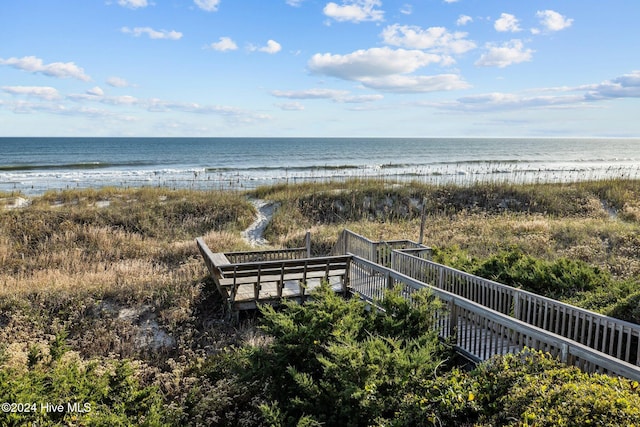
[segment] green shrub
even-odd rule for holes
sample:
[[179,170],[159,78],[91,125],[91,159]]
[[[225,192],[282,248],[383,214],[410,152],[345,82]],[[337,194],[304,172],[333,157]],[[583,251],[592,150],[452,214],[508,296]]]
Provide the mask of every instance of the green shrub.
[[620,319],[640,324],[640,290],[636,290],[635,292],[625,297],[608,310],[608,315]]
[[520,353],[494,357],[470,372],[455,369],[437,379],[424,381],[415,391],[404,398],[398,416],[390,425],[397,426],[481,425],[502,426],[579,426],[590,425],[613,426],[630,426],[640,424],[640,397],[638,382],[615,378],[600,374],[587,374],[574,367],[564,366],[547,354],[529,350]]
[[479,384],[483,384],[483,388],[479,391],[483,403],[495,402],[495,406],[489,411],[483,410],[482,417],[498,425],[527,425],[546,426],[569,425],[595,425],[610,426],[637,425],[640,421],[640,395],[637,382],[615,378],[600,374],[589,374],[582,372],[577,368],[564,366],[547,355],[537,352],[525,352],[518,355],[511,355],[497,358],[479,368],[475,374]]
[[[226,380],[235,402],[245,403],[245,412],[241,413],[235,405],[226,405],[226,412],[237,414],[236,423],[249,418],[247,407],[252,406],[266,424],[275,426],[358,425],[373,425],[383,423],[396,417],[403,396],[413,390],[420,378],[433,378],[442,367],[447,354],[433,327],[434,311],[439,305],[431,295],[421,292],[414,294],[415,307],[401,297],[399,291],[390,292],[381,304],[384,311],[369,309],[359,299],[346,300],[334,293],[328,285],[322,285],[307,303],[286,302],[282,308],[277,310],[268,305],[261,307],[262,315],[261,328],[271,339],[263,346],[250,346],[229,351],[210,358],[203,371],[212,384],[220,385]],[[218,394],[216,399],[218,408],[222,410],[230,396]],[[227,418],[223,425],[232,425],[234,421]],[[223,412],[218,412],[218,418],[224,418]]]
[[528,255],[516,248],[501,251],[483,260],[469,257],[465,252],[456,248],[434,250],[434,260],[481,277],[511,286],[517,287],[553,298],[567,298],[582,292],[590,292],[608,285],[613,281],[608,273],[583,261],[570,259],[562,257],[551,261],[545,260]]
[[[79,425],[106,426],[125,425],[162,426],[169,424],[162,420],[169,414],[163,408],[162,397],[157,388],[150,386],[141,386],[131,365],[127,361],[117,362],[112,361],[102,364],[97,361],[85,362],[71,354],[46,363],[43,356],[29,363],[28,369],[25,370],[10,366],[0,366],[0,401],[18,404],[30,403],[28,410],[3,412],[2,426],[20,426],[25,425],[54,426]],[[55,411],[47,408],[56,407]]]

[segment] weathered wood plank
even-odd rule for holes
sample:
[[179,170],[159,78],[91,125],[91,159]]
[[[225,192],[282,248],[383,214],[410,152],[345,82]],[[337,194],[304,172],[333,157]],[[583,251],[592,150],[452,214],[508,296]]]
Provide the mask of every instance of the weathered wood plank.
[[[287,272],[287,269],[283,269],[272,275],[271,273],[259,275],[258,274],[245,276],[241,275],[234,277],[225,277],[220,280],[220,285],[224,287],[230,287],[234,285],[242,285],[266,282],[305,281],[305,272],[297,272],[291,273]],[[306,278],[310,279],[314,278],[327,278],[335,276],[344,276],[346,272],[346,266],[328,271],[321,270],[307,272]]]
[[230,264],[230,262],[224,253],[213,253],[209,256],[213,264],[218,267]]

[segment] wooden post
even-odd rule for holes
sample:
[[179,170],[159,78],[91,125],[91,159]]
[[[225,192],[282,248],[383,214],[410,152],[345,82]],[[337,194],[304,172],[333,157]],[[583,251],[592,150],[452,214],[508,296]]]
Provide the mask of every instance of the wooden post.
[[348,238],[349,234],[348,234],[346,229],[344,229],[343,232],[343,244],[344,246],[343,253],[341,254],[345,255],[347,254],[349,247],[348,242]]
[[565,364],[569,363],[568,362],[569,354],[569,348],[568,344],[564,343],[563,343],[561,347],[560,357],[560,361]]
[[456,341],[457,343],[457,322],[457,312],[456,299],[452,298],[450,302],[449,313],[449,326],[448,337],[455,336]]
[[421,216],[420,233],[418,242],[421,246],[423,244],[424,232],[425,225],[426,221],[426,204],[427,200],[425,196],[423,199],[423,203],[422,207]]
[[520,293],[517,291],[515,291],[513,297],[513,317],[517,319],[518,320],[523,320],[519,317],[521,316],[520,299]]
[[350,285],[349,280],[350,282],[350,272],[352,265],[352,261],[351,257],[348,258],[345,270],[345,274],[342,281],[342,286],[343,296],[347,297],[348,293],[348,288]]
[[386,273],[386,288],[390,290],[393,289],[393,278],[392,278],[389,270],[387,270]]

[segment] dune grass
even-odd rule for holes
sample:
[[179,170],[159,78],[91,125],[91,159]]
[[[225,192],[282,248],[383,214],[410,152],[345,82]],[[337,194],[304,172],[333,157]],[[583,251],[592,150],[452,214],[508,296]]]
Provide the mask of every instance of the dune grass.
[[279,201],[282,206],[267,229],[269,239],[282,245],[299,244],[302,238],[301,229],[310,229],[314,236],[313,250],[321,254],[329,249],[341,229],[346,228],[373,239],[405,239],[418,240],[423,205],[427,216],[424,243],[440,250],[440,260],[457,268],[476,267],[492,257],[505,252],[520,252],[534,260],[551,263],[564,258],[585,263],[590,268],[601,270],[607,275],[597,288],[582,292],[564,293],[561,297],[570,303],[640,323],[640,313],[632,307],[640,296],[640,220],[636,214],[640,201],[640,181],[616,180],[555,184],[514,184],[478,183],[468,186],[431,186],[419,183],[401,185],[357,180],[345,183],[270,187],[256,190],[253,194]]
[[141,355],[147,350],[136,345],[140,332],[139,323],[150,318],[169,329],[191,328],[195,303],[201,296],[206,271],[192,240],[202,234],[213,247],[245,247],[237,235],[253,220],[254,210],[242,195],[219,192],[174,191],[150,188],[129,190],[107,188],[102,190],[89,190],[48,193],[33,200],[29,207],[0,211],[0,326],[0,342],[45,342],[61,330],[67,330],[75,349],[87,356],[114,354],[125,357]]
[[[551,263],[562,257],[581,261],[611,277],[599,287],[565,296],[570,302],[627,319],[640,319],[640,185],[640,181],[614,180],[559,184],[515,184],[479,183],[469,186],[432,186],[419,183],[390,183],[380,180],[357,180],[335,183],[286,185],[259,188],[248,193],[211,191],[109,188],[52,192],[31,199],[29,206],[0,210],[0,371],[23,373],[36,366],[47,382],[57,366],[51,355],[64,346],[81,366],[97,365],[96,381],[106,381],[101,372],[112,372],[121,360],[133,360],[130,377],[119,379],[173,405],[178,420],[183,406],[198,406],[197,399],[212,402],[212,396],[230,397],[226,383],[200,377],[198,367],[211,355],[243,342],[260,342],[265,339],[249,320],[242,328],[224,323],[223,304],[211,283],[193,239],[203,235],[210,248],[221,251],[249,249],[239,233],[251,223],[256,213],[247,196],[277,201],[281,206],[269,224],[267,238],[276,246],[301,246],[306,229],[311,230],[314,254],[327,254],[344,227],[373,239],[418,239],[422,207],[426,203],[425,243],[438,249],[441,259],[455,266],[479,265],[494,256],[516,250],[537,261]],[[174,339],[170,345],[154,347],[143,336],[156,333],[159,328]],[[22,196],[12,193],[0,195],[3,202]]]

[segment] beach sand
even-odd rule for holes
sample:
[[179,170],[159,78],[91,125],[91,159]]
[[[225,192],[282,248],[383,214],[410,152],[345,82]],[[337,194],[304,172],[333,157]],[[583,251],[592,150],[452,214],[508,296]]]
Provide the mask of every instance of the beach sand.
[[252,247],[256,247],[268,245],[269,243],[264,237],[264,232],[278,206],[277,204],[258,199],[254,199],[250,202],[257,208],[257,217],[253,223],[245,230],[241,234],[242,238],[249,243]]

